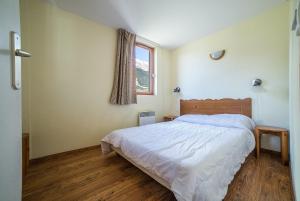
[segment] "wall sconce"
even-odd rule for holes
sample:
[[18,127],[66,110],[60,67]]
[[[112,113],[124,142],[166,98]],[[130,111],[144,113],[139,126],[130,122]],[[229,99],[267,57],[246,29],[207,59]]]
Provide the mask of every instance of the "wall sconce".
[[225,54],[225,50],[224,49],[222,50],[216,51],[209,54],[210,58],[213,60],[218,60],[222,59]]
[[254,79],[252,82],[252,86],[256,87],[257,86],[261,86],[262,84],[262,80],[260,79]]
[[180,87],[177,87],[173,89],[173,92],[176,93],[180,93],[181,90]]

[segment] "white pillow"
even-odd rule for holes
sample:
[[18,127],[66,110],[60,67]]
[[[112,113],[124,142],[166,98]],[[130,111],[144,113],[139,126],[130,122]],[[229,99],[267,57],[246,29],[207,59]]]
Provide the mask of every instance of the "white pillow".
[[254,130],[255,126],[255,125],[254,121],[250,118],[244,115],[238,114],[223,114],[209,115],[191,114],[187,114],[176,118],[177,121],[181,121],[199,124],[211,125],[216,126],[226,127],[235,128],[243,128],[251,130]]

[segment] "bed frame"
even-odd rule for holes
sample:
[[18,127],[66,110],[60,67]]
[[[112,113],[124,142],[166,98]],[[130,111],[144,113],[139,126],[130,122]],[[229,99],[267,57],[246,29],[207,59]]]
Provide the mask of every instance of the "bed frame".
[[146,169],[141,166],[137,164],[124,154],[121,150],[121,149],[111,146],[112,150],[114,150],[116,153],[124,158],[135,166],[148,175],[162,185],[168,189],[171,190],[171,187],[168,182],[158,176],[154,174],[153,174]]
[[[231,114],[242,114],[247,116],[251,118],[252,114],[252,102],[251,98],[239,99],[229,99],[222,99],[214,100],[210,99],[202,100],[180,100],[180,115],[189,114],[226,114],[224,113]],[[163,179],[153,174],[141,166],[137,164],[129,158],[118,148],[111,146],[111,147],[117,154],[121,156],[127,160],[142,171],[151,177],[159,183],[170,190],[171,190],[171,186]]]

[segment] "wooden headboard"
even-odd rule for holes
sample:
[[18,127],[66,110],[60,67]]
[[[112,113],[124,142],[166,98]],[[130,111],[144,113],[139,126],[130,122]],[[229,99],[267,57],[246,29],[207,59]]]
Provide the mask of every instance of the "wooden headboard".
[[252,102],[251,98],[239,99],[229,99],[225,98],[227,99],[211,100],[213,99],[199,100],[180,100],[180,115],[189,114],[210,114],[208,115],[215,114],[242,114],[251,118],[252,116]]

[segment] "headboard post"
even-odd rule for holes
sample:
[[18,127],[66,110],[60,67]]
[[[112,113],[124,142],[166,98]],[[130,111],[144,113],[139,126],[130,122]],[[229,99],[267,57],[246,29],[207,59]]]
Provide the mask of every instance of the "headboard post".
[[208,115],[215,114],[242,114],[251,118],[252,118],[252,100],[251,98],[239,99],[232,99],[227,98],[223,99],[218,99],[214,100],[210,99],[200,100],[180,100],[180,115],[189,114],[210,114]]

